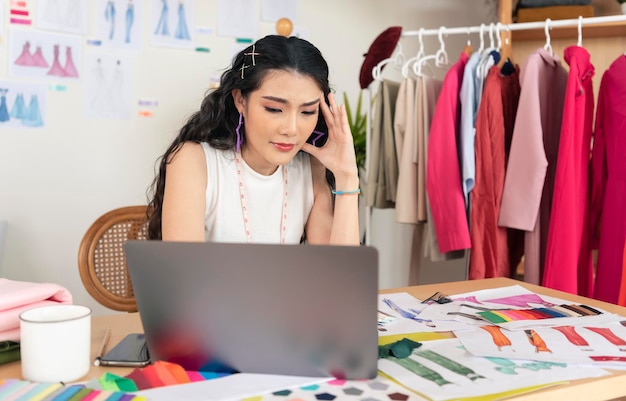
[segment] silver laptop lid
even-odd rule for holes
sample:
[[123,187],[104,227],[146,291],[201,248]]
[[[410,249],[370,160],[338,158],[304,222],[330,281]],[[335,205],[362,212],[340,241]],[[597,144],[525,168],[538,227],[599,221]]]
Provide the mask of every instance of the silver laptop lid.
[[128,266],[149,349],[153,360],[164,360],[177,363],[189,370],[219,370],[227,366],[239,372],[314,376],[332,376],[349,379],[375,378],[377,367],[377,341],[378,252],[372,247],[356,246],[197,243],[130,240],[125,245]]

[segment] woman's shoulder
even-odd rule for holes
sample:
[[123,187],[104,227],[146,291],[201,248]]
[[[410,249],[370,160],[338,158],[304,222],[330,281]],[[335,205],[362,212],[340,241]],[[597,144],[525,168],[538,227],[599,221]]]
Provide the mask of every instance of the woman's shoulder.
[[178,145],[176,149],[171,153],[169,157],[168,164],[177,163],[184,163],[191,160],[204,159],[205,157],[205,152],[201,143],[191,141],[187,141]]

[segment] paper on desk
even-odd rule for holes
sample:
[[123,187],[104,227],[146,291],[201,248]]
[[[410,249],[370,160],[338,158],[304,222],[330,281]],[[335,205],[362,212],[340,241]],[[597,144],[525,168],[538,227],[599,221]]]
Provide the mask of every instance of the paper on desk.
[[392,358],[378,360],[379,371],[401,384],[434,401],[469,398],[505,392],[547,384],[603,376],[610,373],[598,367],[557,363],[516,360],[505,358],[486,358],[473,356],[462,347],[458,339],[426,341],[407,358],[400,359]]
[[477,356],[493,357],[517,359],[530,359],[538,361],[589,364],[594,364],[613,369],[626,369],[626,327],[618,323],[597,325],[541,327],[522,331],[501,329],[493,326],[490,330],[499,330],[492,335],[490,331],[479,328],[473,331],[455,332],[456,337],[460,340],[467,351]]
[[154,388],[134,393],[145,397],[151,401],[168,401],[175,400],[198,401],[216,401],[239,400],[244,398],[262,395],[277,391],[327,382],[335,378],[329,377],[309,377],[257,374],[239,373],[220,378],[183,384]]
[[[443,319],[450,315],[456,315],[456,320],[481,325],[487,323],[489,319],[473,320],[467,317],[480,318],[482,313],[499,309],[512,310],[527,310],[537,308],[551,308],[557,305],[574,305],[574,302],[557,298],[534,293],[518,285],[500,288],[483,290],[450,296],[453,302],[444,305],[432,304],[425,308],[420,315],[424,318],[436,320]],[[616,322],[624,318],[598,308],[593,308],[602,313],[595,315],[576,317],[564,317],[545,319],[521,319],[495,324],[511,330],[519,330],[558,325],[598,324]]]
[[[380,335],[390,335],[423,332],[440,332],[455,331],[471,329],[468,325],[462,322],[454,321],[454,317],[449,317],[446,319],[436,320],[423,316],[424,310],[429,306],[421,303],[421,301],[405,292],[400,293],[382,294],[379,295],[378,309],[385,314],[396,317],[396,319],[383,325],[384,331],[380,331]],[[401,310],[411,315],[415,318],[409,318],[403,317],[403,313],[397,310]],[[395,309],[388,304],[390,303],[398,307]]]

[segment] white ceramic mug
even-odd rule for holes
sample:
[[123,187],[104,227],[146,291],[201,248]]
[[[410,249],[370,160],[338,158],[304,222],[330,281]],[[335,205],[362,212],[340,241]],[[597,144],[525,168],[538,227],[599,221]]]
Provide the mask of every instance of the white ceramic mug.
[[38,307],[20,313],[20,342],[22,375],[24,379],[36,382],[69,382],[77,380],[86,375],[90,367],[91,329],[91,310],[87,306],[61,304],[48,306]]

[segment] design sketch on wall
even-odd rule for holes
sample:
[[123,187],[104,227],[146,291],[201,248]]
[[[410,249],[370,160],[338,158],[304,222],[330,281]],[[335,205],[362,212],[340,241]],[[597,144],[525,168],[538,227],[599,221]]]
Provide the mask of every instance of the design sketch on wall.
[[193,1],[189,0],[152,0],[152,28],[151,45],[158,46],[192,48],[193,44],[192,32],[189,29],[189,23],[191,23],[193,14]]
[[13,29],[10,34],[9,57],[9,72],[11,76],[32,78],[69,79],[80,79],[80,65],[78,64],[80,57],[76,58],[76,55],[81,55],[82,45],[81,37],[69,35],[53,34],[27,30]]
[[113,47],[126,50],[137,51],[141,49],[141,29],[142,2],[134,0],[98,0],[97,18],[98,26],[98,36],[102,43],[102,47]]
[[0,81],[0,129],[12,127],[33,128],[40,128],[45,126],[44,122],[46,93],[46,85],[26,84],[8,81]]
[[132,90],[130,77],[132,72],[130,58],[95,53],[85,55],[85,63],[87,67],[85,71],[85,112],[87,117],[98,118],[129,118],[131,114],[131,102]]
[[88,16],[89,2],[81,0],[38,0],[37,7],[37,27],[40,29],[57,30],[69,33],[82,34],[87,34],[88,26]]

